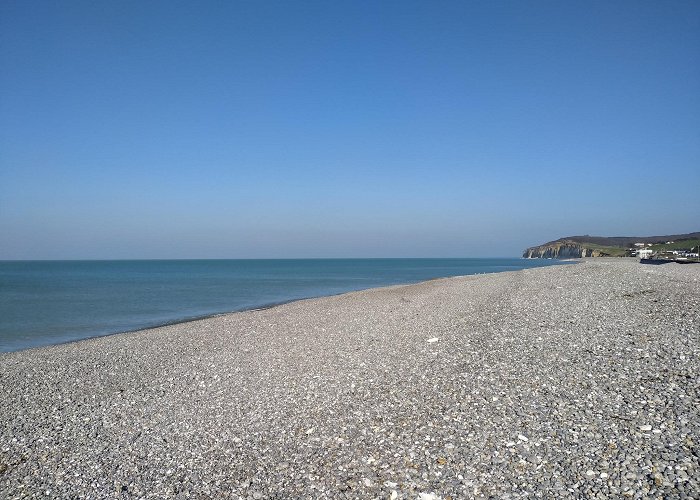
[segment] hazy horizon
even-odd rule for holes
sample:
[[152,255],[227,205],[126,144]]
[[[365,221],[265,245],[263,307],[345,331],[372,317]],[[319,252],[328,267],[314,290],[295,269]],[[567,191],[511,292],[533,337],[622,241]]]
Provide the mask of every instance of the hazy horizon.
[[515,257],[528,247],[570,235],[648,236],[697,232],[700,204],[700,2],[555,2],[482,4],[410,2],[294,3],[46,2],[3,2],[0,12],[0,260],[80,260],[206,258],[350,258]]
[[[442,255],[434,256],[374,256],[370,255],[362,256],[337,256],[333,257],[319,256],[271,257],[131,257],[103,258],[99,257],[93,258],[0,258],[0,262],[17,261],[122,261],[141,260],[145,261],[174,260],[374,260],[432,260],[467,259],[509,259],[522,257],[522,251],[512,255],[479,255],[461,256],[457,255],[447,256]],[[660,234],[651,235],[605,235],[609,237],[638,237],[642,239],[647,237],[664,236]],[[537,246],[554,240],[543,240],[528,247]],[[571,234],[560,238],[575,236],[600,236],[598,235],[575,235]],[[690,231],[687,233],[696,233],[700,231]]]

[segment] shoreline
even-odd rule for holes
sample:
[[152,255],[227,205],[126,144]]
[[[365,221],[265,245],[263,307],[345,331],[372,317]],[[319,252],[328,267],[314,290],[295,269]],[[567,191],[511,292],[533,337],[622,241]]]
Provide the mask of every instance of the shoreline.
[[193,496],[245,498],[292,497],[339,498],[391,497],[406,498],[478,498],[491,496],[608,497],[693,497],[700,489],[700,465],[695,440],[699,432],[700,363],[700,268],[676,265],[647,267],[631,261],[591,259],[574,266],[558,266],[458,277],[356,291],[145,330],[5,354],[0,357],[0,485],[0,496],[174,497]]
[[[215,313],[181,318],[136,328],[104,333],[100,333],[79,338],[60,341],[49,344],[27,347],[5,351],[0,351],[0,357],[5,354],[28,351],[28,350],[48,348],[55,346],[62,345],[116,335],[129,334],[170,326],[205,320],[216,317],[274,308],[283,305],[300,301],[320,299],[327,297],[341,296],[346,294],[390,287],[415,285],[436,280],[486,274],[494,274],[518,271],[499,271],[488,273],[476,273],[464,275],[445,276],[432,278],[425,280],[388,285],[371,287],[324,295],[315,295],[261,304],[248,307]],[[576,261],[569,259],[554,259],[562,263],[549,265],[565,265]],[[281,260],[279,259],[233,259],[237,260]],[[14,261],[18,262],[60,262],[58,261]],[[117,260],[108,260],[104,262],[129,262]],[[292,260],[319,260],[317,259],[288,259]],[[198,259],[202,260],[227,260],[225,259]],[[93,262],[89,261],[77,260],[74,262]],[[325,260],[346,260],[344,259],[321,259]],[[195,259],[174,259],[178,260],[197,260]],[[383,259],[387,260],[403,260],[401,259]],[[406,260],[417,260],[415,259],[402,259]],[[163,260],[155,259],[151,259],[157,261]]]
[[391,285],[365,288],[332,294],[305,297],[260,305],[242,309],[211,314],[161,323],[146,327],[89,336],[77,339],[58,342],[51,344],[0,352],[0,359],[4,354],[19,353],[39,349],[45,349],[58,346],[76,343],[119,335],[125,335],[146,332],[160,328],[196,322],[226,316],[259,311],[263,311],[292,303],[334,297],[339,297],[345,295],[372,290],[377,290],[416,285],[447,279],[481,275],[495,274],[511,272],[519,272],[517,271],[501,271],[497,273],[477,273],[469,275],[462,275],[432,278],[427,280]]

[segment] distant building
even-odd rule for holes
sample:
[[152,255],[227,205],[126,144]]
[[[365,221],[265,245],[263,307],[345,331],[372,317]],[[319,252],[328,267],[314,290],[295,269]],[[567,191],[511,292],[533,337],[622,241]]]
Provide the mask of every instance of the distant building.
[[640,258],[650,258],[653,252],[651,249],[647,248],[643,248],[638,251],[637,254]]

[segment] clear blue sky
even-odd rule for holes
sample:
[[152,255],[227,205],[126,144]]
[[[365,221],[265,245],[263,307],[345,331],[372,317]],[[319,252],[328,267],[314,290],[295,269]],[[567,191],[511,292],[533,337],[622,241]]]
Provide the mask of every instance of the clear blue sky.
[[0,3],[0,259],[69,258],[171,258],[437,256],[516,256],[527,246],[570,234],[649,235],[700,230],[700,1],[561,2],[305,1],[187,2],[52,2],[8,0]]

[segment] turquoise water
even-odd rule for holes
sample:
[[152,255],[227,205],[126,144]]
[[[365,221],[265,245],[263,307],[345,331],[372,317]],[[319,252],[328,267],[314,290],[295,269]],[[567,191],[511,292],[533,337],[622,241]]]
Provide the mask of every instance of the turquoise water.
[[206,260],[60,261],[0,261],[0,351],[11,351],[144,328],[216,314],[253,308],[302,298],[322,296],[367,288],[422,281],[432,278],[514,270],[551,265],[557,261],[513,259],[312,259],[308,260]]

